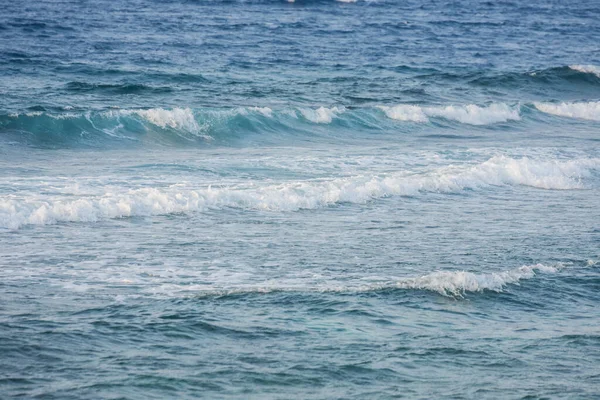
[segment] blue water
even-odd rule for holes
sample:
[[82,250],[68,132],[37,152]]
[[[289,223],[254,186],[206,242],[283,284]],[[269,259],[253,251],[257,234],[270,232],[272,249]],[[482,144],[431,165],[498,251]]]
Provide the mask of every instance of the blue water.
[[230,0],[16,1],[0,0],[0,398],[62,399],[389,399],[394,398],[427,399],[595,399],[600,391],[600,2],[596,0],[523,2],[437,1]]

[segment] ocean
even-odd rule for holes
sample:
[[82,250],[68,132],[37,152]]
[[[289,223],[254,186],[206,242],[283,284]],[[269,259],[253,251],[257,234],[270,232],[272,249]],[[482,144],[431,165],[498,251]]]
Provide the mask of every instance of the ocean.
[[0,398],[56,399],[598,399],[600,392],[600,4],[597,0],[554,1],[396,0],[172,0],[0,1]]

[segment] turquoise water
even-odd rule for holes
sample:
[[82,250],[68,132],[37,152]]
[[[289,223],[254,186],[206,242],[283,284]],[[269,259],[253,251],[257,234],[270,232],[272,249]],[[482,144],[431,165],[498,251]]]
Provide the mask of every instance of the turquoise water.
[[0,2],[0,398],[112,399],[187,398],[233,399],[462,398],[492,399],[597,398],[600,385],[600,46],[600,7],[596,1],[520,3],[516,2],[330,1],[190,1]]

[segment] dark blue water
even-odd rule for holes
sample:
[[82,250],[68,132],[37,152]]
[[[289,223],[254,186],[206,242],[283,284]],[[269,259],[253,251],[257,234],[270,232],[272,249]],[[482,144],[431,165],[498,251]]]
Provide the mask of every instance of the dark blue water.
[[600,5],[597,1],[484,2],[468,1],[172,1],[84,1],[0,2],[0,398],[113,399],[209,398],[214,399],[483,398],[496,399],[597,398],[600,387]]

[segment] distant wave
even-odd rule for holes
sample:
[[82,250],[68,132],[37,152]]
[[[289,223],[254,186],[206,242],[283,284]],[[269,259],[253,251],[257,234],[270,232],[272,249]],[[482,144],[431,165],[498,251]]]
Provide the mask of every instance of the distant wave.
[[281,211],[285,212],[325,207],[343,203],[364,203],[374,199],[390,196],[414,196],[424,192],[450,193],[492,186],[523,185],[543,189],[565,190],[586,188],[581,180],[591,176],[592,171],[600,168],[600,159],[581,159],[565,161],[549,160],[516,159],[503,156],[496,156],[482,163],[444,167],[425,173],[401,172],[378,176],[359,176],[326,180],[295,181],[265,186],[248,186],[211,187],[194,190],[183,190],[177,186],[165,188],[148,188],[117,191],[113,188],[104,195],[73,198],[8,197],[0,198],[0,228],[17,229],[25,225],[41,225],[62,222],[92,222],[104,219],[195,212],[228,207],[252,210]]
[[595,94],[600,86],[600,75],[596,66],[573,65],[571,66],[563,66],[522,72],[518,71],[509,71],[501,73],[490,73],[485,71],[460,73],[454,75],[441,73],[439,79],[454,82],[463,82],[468,85],[487,88],[497,91],[511,91],[528,92],[537,94],[542,91],[554,97],[559,96],[567,92],[576,93],[588,97]]
[[173,90],[171,87],[165,86],[158,87],[141,84],[134,84],[130,83],[120,84],[104,84],[81,82],[73,81],[75,82],[70,82],[65,85],[66,90],[74,92],[103,92],[117,94],[135,94],[148,93],[152,94],[159,93],[167,93]]
[[557,103],[533,103],[538,110],[548,114],[564,117],[583,119],[587,120],[600,121],[600,101],[594,102],[575,102],[567,103],[569,102]]

